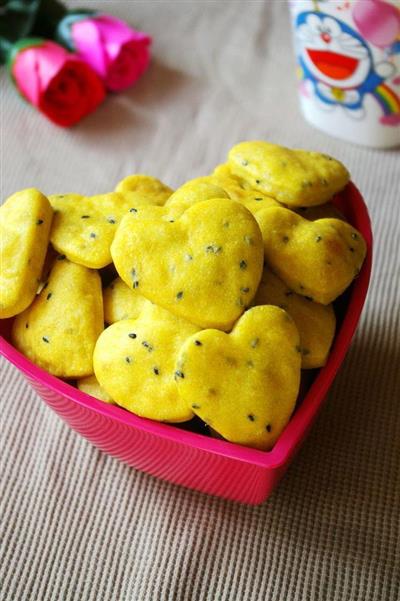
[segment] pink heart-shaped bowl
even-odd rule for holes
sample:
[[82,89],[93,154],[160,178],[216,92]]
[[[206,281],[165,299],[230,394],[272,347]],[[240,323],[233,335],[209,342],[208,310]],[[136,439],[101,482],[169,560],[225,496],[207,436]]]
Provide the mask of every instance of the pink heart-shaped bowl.
[[172,482],[191,488],[226,498],[251,504],[259,504],[268,497],[284,473],[307,434],[323,402],[325,396],[345,356],[356,328],[366,296],[370,277],[372,252],[372,233],[367,209],[360,193],[352,183],[334,199],[336,205],[353,225],[363,234],[368,246],[368,253],[360,274],[338,304],[338,330],[327,364],[317,372],[312,384],[297,407],[290,421],[272,450],[268,452],[248,448],[170,425],[141,418],[118,407],[101,402],[42,370],[17,351],[9,342],[11,320],[3,320],[0,324],[1,353],[20,370],[32,386],[47,404],[74,429],[102,450],[138,469]]

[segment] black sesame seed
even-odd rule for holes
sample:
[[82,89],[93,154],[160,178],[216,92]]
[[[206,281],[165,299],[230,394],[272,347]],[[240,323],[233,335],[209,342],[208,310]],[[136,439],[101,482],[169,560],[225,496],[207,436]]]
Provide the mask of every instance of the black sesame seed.
[[108,223],[113,224],[117,223],[116,222],[114,218],[110,217],[107,219]]
[[43,286],[42,290],[46,289],[48,285],[48,280]]
[[259,342],[259,338],[256,338],[251,341],[250,345],[252,348],[256,348],[258,346]]
[[304,290],[305,289],[303,285],[301,284],[299,284],[299,288],[302,290]]
[[317,243],[321,241],[322,239],[322,237],[318,235],[319,236],[316,236],[315,240]]
[[156,366],[155,368],[154,366],[153,371],[155,375],[159,375],[159,370]]
[[29,327],[29,323],[26,323],[25,326],[26,329],[30,328]]
[[42,339],[45,343],[49,343],[50,342],[48,338],[44,336],[43,335]]
[[126,356],[125,359],[126,363],[130,364],[131,362],[131,358],[128,356]]
[[289,241],[289,237],[285,235],[285,236],[282,237],[282,240],[284,243],[288,243]]
[[250,290],[250,288],[248,287],[244,287],[240,288],[240,291],[245,294],[247,294]]
[[202,342],[198,340],[195,340],[195,345],[198,346],[202,346]]
[[139,287],[139,280],[138,282],[137,280],[133,282],[133,288],[135,289]]
[[153,350],[153,346],[149,343],[147,341],[143,341],[142,344],[144,347],[148,349],[148,352],[152,352]]
[[59,261],[65,260],[66,256],[63,254],[62,254],[58,256],[57,259]]
[[182,298],[184,294],[183,291],[179,291],[176,295],[177,300],[183,299]]
[[186,261],[190,261],[194,259],[193,258],[192,255],[188,254],[185,254],[185,259]]
[[137,209],[135,208],[131,208],[130,207],[129,212],[133,213],[137,213]]
[[228,222],[224,222],[223,225],[224,228],[228,228],[230,226],[230,222],[226,221]]
[[312,302],[314,300],[313,297],[309,296],[304,296],[305,299]]
[[264,199],[261,197],[255,197],[254,200],[257,201],[261,201]]
[[241,270],[245,270],[247,267],[247,262],[245,260],[241,260],[239,264]]
[[254,422],[256,418],[255,417],[253,414],[248,414],[247,417],[250,421]]
[[41,225],[44,221],[43,219],[39,219],[36,221],[36,225]]
[[184,379],[184,377],[185,377],[183,372],[179,370],[178,370],[176,371],[175,372],[175,381],[178,378]]
[[205,250],[206,250],[207,253],[215,254],[219,254],[222,250],[222,247],[215,244],[211,244],[213,245],[208,245]]
[[128,336],[133,339],[135,339],[137,337],[136,333],[129,333]]
[[96,233],[92,232],[90,234],[90,238],[96,238]]
[[193,404],[190,406],[194,409],[200,409],[201,407],[201,406],[197,404]]
[[245,159],[243,159],[242,162],[242,166],[246,166],[248,165],[248,161]]
[[355,251],[354,247],[349,247],[350,252],[354,253]]
[[260,184],[261,182],[261,180],[257,179],[255,180],[256,184]]
[[357,234],[353,232],[351,235],[352,239],[356,240],[358,239],[358,235]]
[[49,300],[51,298],[52,294],[50,291],[47,295],[46,300]]
[[272,426],[269,424],[267,424],[266,427],[267,432],[268,432],[270,433],[272,429]]
[[82,214],[81,219],[86,219],[90,218],[90,215],[83,215]]

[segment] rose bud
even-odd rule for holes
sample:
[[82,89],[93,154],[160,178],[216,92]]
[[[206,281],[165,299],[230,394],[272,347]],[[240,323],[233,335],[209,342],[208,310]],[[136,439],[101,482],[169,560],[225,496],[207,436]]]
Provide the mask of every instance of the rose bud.
[[103,83],[91,67],[61,46],[53,42],[37,38],[22,40],[13,45],[9,54],[8,65],[11,76],[20,94],[52,121],[58,125],[67,127],[72,125],[91,112],[101,103],[105,95]]
[[57,28],[57,39],[90,65],[102,78],[107,89],[115,92],[123,90],[131,86],[144,73],[148,66],[150,58],[149,47],[151,43],[151,38],[148,34],[134,30],[124,22],[112,16],[88,11],[83,11],[69,14],[61,20]]

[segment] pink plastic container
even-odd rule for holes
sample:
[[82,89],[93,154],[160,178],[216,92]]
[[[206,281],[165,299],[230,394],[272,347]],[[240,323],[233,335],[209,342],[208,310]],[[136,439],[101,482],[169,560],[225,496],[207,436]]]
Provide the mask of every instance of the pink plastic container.
[[353,184],[349,185],[334,201],[336,205],[348,219],[365,237],[368,247],[368,253],[362,269],[346,297],[346,304],[343,308],[343,315],[339,315],[339,328],[326,366],[320,370],[313,383],[272,450],[268,452],[256,450],[180,429],[172,425],[160,423],[138,417],[116,406],[105,404],[50,375],[30,362],[8,342],[11,320],[0,321],[1,353],[21,371],[32,386],[49,406],[75,430],[102,450],[134,467],[166,480],[194,489],[226,498],[251,504],[259,504],[269,496],[285,472],[308,432],[323,402],[325,396],[345,356],[356,328],[366,296],[370,277],[372,252],[372,233],[367,209],[359,192]]

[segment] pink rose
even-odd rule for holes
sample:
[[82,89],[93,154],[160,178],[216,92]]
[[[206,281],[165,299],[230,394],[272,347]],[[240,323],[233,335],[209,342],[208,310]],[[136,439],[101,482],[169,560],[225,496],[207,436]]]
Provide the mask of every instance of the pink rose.
[[61,126],[71,126],[96,108],[104,100],[105,92],[103,84],[91,67],[61,46],[51,41],[39,39],[27,39],[19,42],[13,47],[9,61],[9,69],[15,84],[22,96],[52,121]]
[[148,66],[150,58],[149,47],[151,43],[151,37],[145,33],[136,31],[120,20],[112,16],[93,13],[77,13],[67,15],[59,24],[57,32],[58,39],[64,43],[93,68],[103,80],[106,87],[112,91],[118,91],[128,88],[144,73]]

